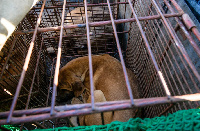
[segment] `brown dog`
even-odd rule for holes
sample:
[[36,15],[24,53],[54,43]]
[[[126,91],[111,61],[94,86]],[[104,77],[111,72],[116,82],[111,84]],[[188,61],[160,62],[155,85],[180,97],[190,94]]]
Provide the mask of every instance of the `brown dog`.
[[[94,90],[98,90],[102,91],[103,95],[100,93],[99,97],[95,98],[96,102],[124,100],[129,99],[128,91],[126,85],[124,76],[121,64],[118,60],[114,58],[109,55],[105,54],[106,55],[98,55],[92,56],[93,70]],[[90,86],[89,73],[88,58],[86,55],[85,57],[81,57],[73,60],[67,63],[59,72],[58,95],[63,101],[67,101],[67,100],[72,98],[74,92],[75,97],[82,96],[83,101],[84,103],[89,102],[90,102]],[[136,109],[131,109],[127,110],[119,111],[114,111],[111,121],[107,120],[105,120],[106,124],[110,122],[115,120],[122,121],[126,121],[132,117],[136,115]],[[134,97],[134,98],[138,98],[139,96],[137,86],[137,81],[135,76],[128,68],[127,71],[129,79],[132,89]],[[98,122],[101,121],[99,117],[96,119],[96,123],[88,114],[84,119],[82,125],[100,124],[102,124]],[[99,99],[101,96],[103,99]],[[107,118],[110,119],[110,117]]]

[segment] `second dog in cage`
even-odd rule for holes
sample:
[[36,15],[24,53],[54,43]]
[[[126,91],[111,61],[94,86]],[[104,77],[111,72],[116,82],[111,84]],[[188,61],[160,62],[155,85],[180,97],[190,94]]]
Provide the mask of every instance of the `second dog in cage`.
[[[96,55],[92,56],[93,75],[94,89],[97,92],[95,98],[95,102],[125,100],[129,99],[129,96],[125,80],[121,63],[117,59],[107,54],[102,55]],[[74,97],[78,98],[84,103],[90,102],[90,88],[89,67],[89,63],[88,56],[84,56],[86,57],[81,57],[73,60],[69,62],[61,69],[59,73],[58,84],[58,97],[60,102],[67,101]],[[110,120],[105,120],[106,124],[116,120],[121,121],[126,121],[133,117],[137,114],[137,110],[135,107],[134,109],[130,109],[119,111],[115,111],[112,113],[103,114],[111,116],[105,116],[104,119],[108,119]],[[135,98],[139,98],[138,87],[137,81],[135,75],[128,68],[127,70],[128,76],[134,97]],[[94,114],[92,118],[88,115],[82,118],[82,125],[98,125],[102,124],[100,118],[100,114]],[[97,119],[94,119],[95,116],[98,116]]]

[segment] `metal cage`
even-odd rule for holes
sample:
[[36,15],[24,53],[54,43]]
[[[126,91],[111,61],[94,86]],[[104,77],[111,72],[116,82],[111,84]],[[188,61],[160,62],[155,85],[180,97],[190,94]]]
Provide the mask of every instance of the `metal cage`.
[[[179,6],[175,0],[121,0],[109,1],[99,0],[85,1],[79,0],[75,1],[69,0],[44,0],[38,2],[30,11],[20,23],[15,31],[1,51],[0,58],[1,62],[0,89],[0,125],[5,124],[18,124],[38,121],[44,125],[40,127],[52,127],[44,124],[48,120],[53,119],[56,121],[48,122],[55,126],[60,126],[55,124],[58,119],[70,116],[82,115],[112,110],[117,110],[135,107],[142,107],[143,117],[152,117],[174,112],[178,110],[194,108],[199,107],[200,93],[200,73],[199,63],[200,51],[199,47],[200,35],[196,27],[188,16]],[[140,99],[133,99],[122,101],[112,101],[100,103],[90,103],[78,105],[72,105],[56,106],[56,88],[58,77],[59,68],[63,66],[72,59],[82,56],[89,55],[90,74],[92,74],[92,66],[91,55],[106,53],[120,60],[125,72],[126,72],[125,66],[133,71],[136,75],[139,82],[139,87]],[[79,13],[74,14],[71,12],[77,8]],[[94,87],[91,84],[91,95]]]

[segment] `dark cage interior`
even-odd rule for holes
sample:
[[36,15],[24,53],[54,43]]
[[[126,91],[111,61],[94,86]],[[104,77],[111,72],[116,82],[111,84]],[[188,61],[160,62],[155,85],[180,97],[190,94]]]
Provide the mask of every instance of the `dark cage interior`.
[[[131,108],[131,104],[142,109],[142,117],[153,117],[163,115],[174,112],[178,110],[195,108],[199,107],[200,94],[200,66],[199,59],[200,55],[199,42],[199,33],[195,26],[189,27],[187,22],[188,20],[187,15],[179,6],[175,0],[117,0],[113,1],[97,0],[87,1],[87,13],[85,10],[85,3],[81,0],[66,0],[65,13],[62,19],[63,6],[64,0],[41,0],[33,7],[19,24],[14,32],[0,52],[0,113],[0,125],[7,124],[20,124],[25,123],[22,129],[34,129],[36,125],[39,128],[51,128],[69,125],[69,121],[62,117],[69,116],[84,115],[84,113],[79,113],[69,114],[73,110],[80,110],[88,107],[80,107],[61,106],[56,103],[54,107],[56,93],[54,80],[56,76],[56,68],[59,68],[58,59],[60,62],[60,68],[70,61],[78,57],[91,55],[109,54],[122,62],[124,60],[126,67],[133,71],[136,75],[138,82],[140,99],[136,99],[134,104],[129,101],[124,101],[124,108],[114,107],[113,103],[109,103],[104,104],[111,107],[103,111],[115,109]],[[37,21],[40,17],[40,13],[42,13],[41,20],[39,27]],[[90,36],[90,45],[86,37]],[[53,109],[55,115],[49,115]],[[32,51],[29,62],[29,51]],[[28,62],[28,67],[24,66]],[[94,110],[88,113],[94,113]],[[86,27],[89,26],[89,31]],[[17,90],[20,91],[17,95]],[[103,107],[103,104],[98,107]]]

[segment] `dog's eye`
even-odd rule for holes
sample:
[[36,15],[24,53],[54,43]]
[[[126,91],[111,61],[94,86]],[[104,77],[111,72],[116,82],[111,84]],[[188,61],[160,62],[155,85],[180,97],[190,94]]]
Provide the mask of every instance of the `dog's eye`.
[[71,84],[67,83],[60,83],[59,85],[59,89],[62,89],[60,90],[64,89],[69,91],[73,91]]
[[64,83],[64,85],[70,87],[72,90],[72,85],[68,83]]

